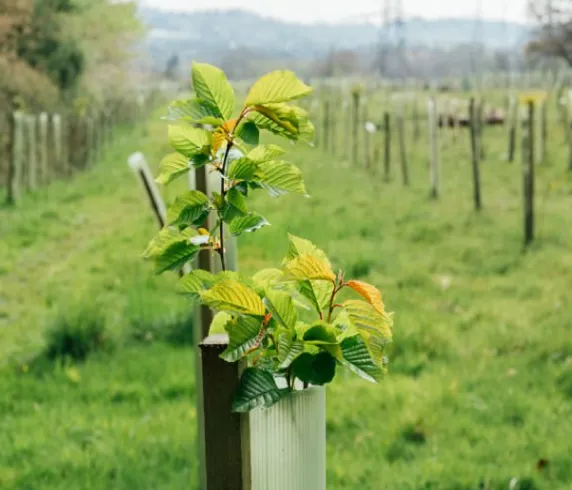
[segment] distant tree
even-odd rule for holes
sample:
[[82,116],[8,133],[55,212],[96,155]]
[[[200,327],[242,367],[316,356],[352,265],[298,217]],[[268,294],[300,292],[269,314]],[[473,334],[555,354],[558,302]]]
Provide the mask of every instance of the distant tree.
[[172,54],[167,61],[166,66],[164,73],[165,77],[170,80],[177,80],[177,73],[179,68],[180,62],[179,56],[176,54]]
[[529,0],[529,13],[538,25],[535,37],[527,46],[526,53],[530,56],[536,56],[557,58],[563,60],[572,66],[572,0]]
[[46,108],[54,104],[61,95],[73,94],[80,84],[89,89],[108,86],[115,72],[108,67],[114,67],[116,72],[122,70],[136,35],[142,31],[133,2],[118,2],[114,0],[0,0],[0,108],[21,105],[40,108]]

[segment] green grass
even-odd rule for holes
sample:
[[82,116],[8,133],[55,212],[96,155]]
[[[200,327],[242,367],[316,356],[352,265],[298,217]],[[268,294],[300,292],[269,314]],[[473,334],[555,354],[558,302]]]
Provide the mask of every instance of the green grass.
[[[447,132],[442,136],[442,198],[430,200],[426,140],[410,145],[411,188],[402,187],[395,158],[392,183],[384,183],[377,168],[368,174],[314,148],[292,148],[291,160],[303,167],[311,199],[289,196],[275,201],[260,195],[253,204],[274,226],[241,239],[240,268],[247,273],[278,262],[286,251],[286,231],[309,238],[327,251],[335,265],[382,288],[387,308],[396,311],[395,337],[389,374],[379,387],[342,375],[328,391],[328,489],[337,490],[429,490],[509,489],[511,479],[518,478],[522,489],[568,490],[572,484],[572,306],[568,298],[572,280],[572,176],[566,172],[566,154],[562,134],[554,122],[548,163],[537,168],[537,241],[525,254],[522,249],[521,168],[504,162],[505,131],[486,128],[487,159],[482,164],[484,210],[474,213],[466,132],[455,144]],[[138,255],[157,227],[142,194],[124,163],[129,152],[142,149],[153,163],[166,151],[163,124],[155,122],[143,131],[121,133],[102,163],[89,172],[24,199],[17,209],[0,209],[0,353],[7,362],[0,380],[0,488],[9,490],[86,489],[196,489],[195,426],[196,422],[192,350],[165,342],[135,343],[132,333],[143,323],[153,327],[186,312],[188,306],[172,293],[175,276],[156,277]],[[31,359],[43,347],[43,331],[52,316],[68,305],[96,300],[102,305],[108,330],[118,338],[118,349],[94,354],[83,364],[55,363]],[[545,470],[536,469],[540,459],[549,461]]]

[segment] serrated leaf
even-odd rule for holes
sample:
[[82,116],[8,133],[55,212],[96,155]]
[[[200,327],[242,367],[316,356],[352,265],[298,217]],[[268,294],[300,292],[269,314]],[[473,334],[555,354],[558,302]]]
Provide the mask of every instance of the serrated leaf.
[[294,360],[291,365],[291,371],[294,376],[304,382],[313,385],[323,385],[332,381],[335,375],[336,365],[336,361],[334,357],[327,352],[323,351],[316,354],[311,354],[307,352],[303,353]]
[[236,187],[232,187],[226,194],[226,198],[227,202],[235,208],[242,213],[247,213],[248,211],[245,197]]
[[252,179],[255,175],[258,169],[259,164],[253,161],[246,157],[242,157],[235,160],[230,164],[227,175],[228,179],[233,180],[243,180],[248,181]]
[[226,350],[219,356],[228,362],[235,362],[239,360],[251,349],[256,346],[262,325],[261,319],[247,316],[242,316],[234,319],[226,325],[226,329],[229,335],[229,344]]
[[362,281],[356,280],[351,280],[347,282],[347,286],[349,287],[361,296],[376,310],[380,313],[383,314],[385,310],[380,291],[372,285]]
[[182,226],[192,225],[197,226],[202,224],[210,212],[210,203],[208,197],[200,191],[195,190],[191,190],[177,197],[168,210],[167,215],[167,221],[169,225],[175,225]]
[[250,151],[247,155],[248,158],[254,162],[261,163],[272,160],[279,157],[284,155],[286,152],[282,148],[278,146],[273,144],[263,145],[258,146]]
[[382,377],[384,370],[373,360],[372,356],[363,339],[357,335],[343,340],[341,344],[342,355],[345,361],[344,364],[353,372],[364,379],[372,382],[376,382]]
[[205,270],[195,269],[182,277],[179,281],[176,288],[177,292],[190,296],[194,299],[198,299],[201,292],[210,287],[216,283],[216,277],[211,273]]
[[217,312],[213,319],[209,328],[209,335],[220,334],[227,334],[227,328],[226,328],[229,323],[233,321],[233,316],[227,313],[228,312]]
[[248,106],[262,104],[283,102],[300,98],[308,95],[314,90],[305,84],[297,78],[293,72],[284,70],[277,70],[263,76],[252,85],[244,105]]
[[255,180],[259,183],[268,191],[271,196],[276,197],[291,192],[306,195],[306,191],[301,170],[294,165],[283,161],[270,161],[259,164],[259,171]]
[[171,104],[168,109],[168,115],[165,119],[172,121],[181,121],[193,122],[199,124],[206,124],[214,126],[220,126],[225,122],[221,117],[220,112],[216,107],[204,100],[202,100],[195,97],[187,100],[178,100]]
[[278,337],[278,359],[280,363],[279,368],[282,369],[289,367],[296,357],[304,352],[304,343],[300,340],[295,340],[290,332],[281,332]]
[[159,166],[159,175],[156,179],[156,182],[160,184],[168,184],[178,177],[187,173],[191,167],[190,162],[188,158],[179,153],[172,153],[163,158]]
[[264,303],[269,311],[272,313],[272,317],[280,324],[289,329],[294,329],[295,326],[298,320],[298,314],[294,306],[292,298],[290,294],[281,291],[269,290],[264,299]]
[[309,120],[307,112],[298,107],[292,106],[285,104],[270,104],[263,106],[255,106],[256,112],[250,116],[251,120],[261,129],[266,130],[274,134],[285,137],[291,140],[296,141],[300,140],[305,141],[312,141],[314,136],[314,126]]
[[155,259],[155,270],[157,274],[159,274],[168,270],[174,270],[181,269],[186,263],[190,261],[196,256],[200,249],[201,248],[186,241],[179,241],[170,245],[159,255]]
[[261,299],[253,289],[233,279],[225,279],[220,281],[211,289],[205,292],[201,293],[201,297],[207,306],[217,310],[225,311],[229,311],[241,314],[260,316],[264,316],[265,312],[265,308]]
[[391,318],[386,312],[381,313],[368,303],[360,300],[348,300],[342,304],[349,316],[350,320],[358,329],[377,333],[381,335],[389,342],[392,338],[392,330],[391,332],[392,322]]
[[313,243],[306,239],[296,236],[292,234],[288,234],[288,236],[290,243],[289,249],[283,263],[284,264],[292,260],[300,255],[311,255],[316,257],[326,264],[331,268],[330,262],[324,251],[316,247]]
[[205,101],[218,110],[220,116],[225,120],[229,119],[233,115],[235,100],[234,91],[225,74],[219,69],[209,64],[197,63],[193,63],[192,72],[192,79],[193,87],[198,98]]
[[392,336],[391,328],[392,326],[392,320],[391,315],[384,313],[380,313],[376,310],[369,303],[359,300],[349,300],[341,304],[347,312],[349,318],[352,323],[358,330],[374,359],[379,365],[382,362],[386,345],[391,342]]
[[264,407],[268,408],[277,402],[289,393],[289,389],[279,389],[271,373],[254,367],[249,367],[244,370],[241,378],[239,387],[234,397],[232,404],[232,412],[247,412],[258,407]]
[[168,130],[170,144],[176,151],[189,158],[198,153],[205,153],[207,150],[211,143],[211,135],[208,131],[187,125],[169,125]]
[[327,263],[315,256],[311,255],[300,255],[286,264],[285,271],[288,277],[285,277],[285,279],[293,278],[297,280],[313,280],[315,281],[322,280],[334,282],[336,277]]
[[279,269],[269,268],[267,269],[263,269],[257,272],[252,278],[252,280],[257,287],[263,290],[276,284],[282,276],[284,272]]
[[255,123],[251,121],[246,121],[239,126],[236,131],[236,136],[238,137],[247,144],[252,145],[259,145],[259,130]]
[[230,222],[229,229],[230,233],[234,236],[238,236],[246,232],[253,232],[261,228],[270,224],[264,217],[256,213],[252,212],[244,216],[240,216],[236,217]]
[[153,258],[162,254],[167,247],[177,242],[187,242],[191,236],[197,233],[193,230],[189,230],[181,231],[173,227],[164,227],[149,243],[142,255],[145,258]]

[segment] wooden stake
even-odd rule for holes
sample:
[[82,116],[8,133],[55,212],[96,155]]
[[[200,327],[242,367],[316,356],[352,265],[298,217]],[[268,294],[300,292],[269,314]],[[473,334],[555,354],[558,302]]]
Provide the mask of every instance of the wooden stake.
[[354,90],[353,94],[353,117],[352,140],[352,163],[355,167],[358,163],[359,153],[359,129],[360,107],[360,93]]
[[21,187],[22,167],[22,163],[24,155],[24,114],[15,111],[10,119],[11,133],[12,137],[11,154],[8,162],[9,166],[8,171],[8,187],[7,202],[10,204],[16,204],[20,197]]
[[405,134],[405,127],[403,109],[403,105],[399,111],[397,119],[398,142],[399,146],[400,162],[402,174],[403,184],[405,186],[409,186],[410,182],[409,177],[409,173],[407,157],[406,151]]
[[524,220],[524,243],[525,247],[529,246],[534,239],[534,143],[534,117],[535,107],[533,101],[529,101],[527,107],[527,117],[523,118],[522,153],[523,174]]
[[40,182],[44,184],[48,183],[49,179],[48,156],[48,131],[49,117],[47,113],[43,112],[39,116],[38,120],[39,124],[39,137],[38,144],[39,148],[40,172]]
[[440,191],[440,179],[439,146],[438,136],[437,117],[436,102],[434,98],[430,96],[428,103],[428,124],[429,132],[430,152],[431,186],[431,197],[435,199],[439,197]]
[[470,102],[469,110],[470,124],[471,150],[473,177],[473,193],[475,210],[480,211],[482,207],[480,183],[480,171],[479,167],[480,163],[480,155],[478,141],[478,124],[477,117],[478,119],[475,103],[475,99],[471,97]]
[[363,120],[364,142],[364,154],[365,168],[369,170],[371,167],[371,134],[366,126],[368,119],[368,108],[367,104],[364,104],[363,115]]
[[547,153],[548,126],[548,119],[547,110],[548,108],[546,99],[541,104],[540,123],[540,128],[539,151],[539,163],[546,163]]
[[28,179],[27,184],[29,190],[36,190],[37,186],[37,141],[36,130],[37,118],[33,115],[26,115],[27,143],[28,148],[27,157]]
[[518,116],[518,106],[516,98],[513,95],[510,99],[509,120],[509,131],[508,135],[509,141],[507,158],[508,162],[513,162],[515,153],[516,141],[517,122]]
[[328,99],[323,102],[322,129],[322,146],[324,151],[328,152],[330,149],[330,103]]
[[384,115],[384,179],[388,183],[391,179],[391,120],[389,112],[385,112]]

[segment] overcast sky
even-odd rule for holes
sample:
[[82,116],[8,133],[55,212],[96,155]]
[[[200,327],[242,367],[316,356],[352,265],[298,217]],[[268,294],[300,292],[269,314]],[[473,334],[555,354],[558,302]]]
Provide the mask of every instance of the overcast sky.
[[[227,0],[138,0],[148,5],[171,10],[183,10],[187,11],[213,9],[241,8],[288,21],[309,22],[316,22],[359,21],[361,14],[370,14],[373,20],[373,13],[381,10],[384,0]],[[420,16],[428,18],[451,17],[475,17],[480,2],[483,16],[488,19],[517,21],[526,22],[526,0],[402,0],[405,16]]]

